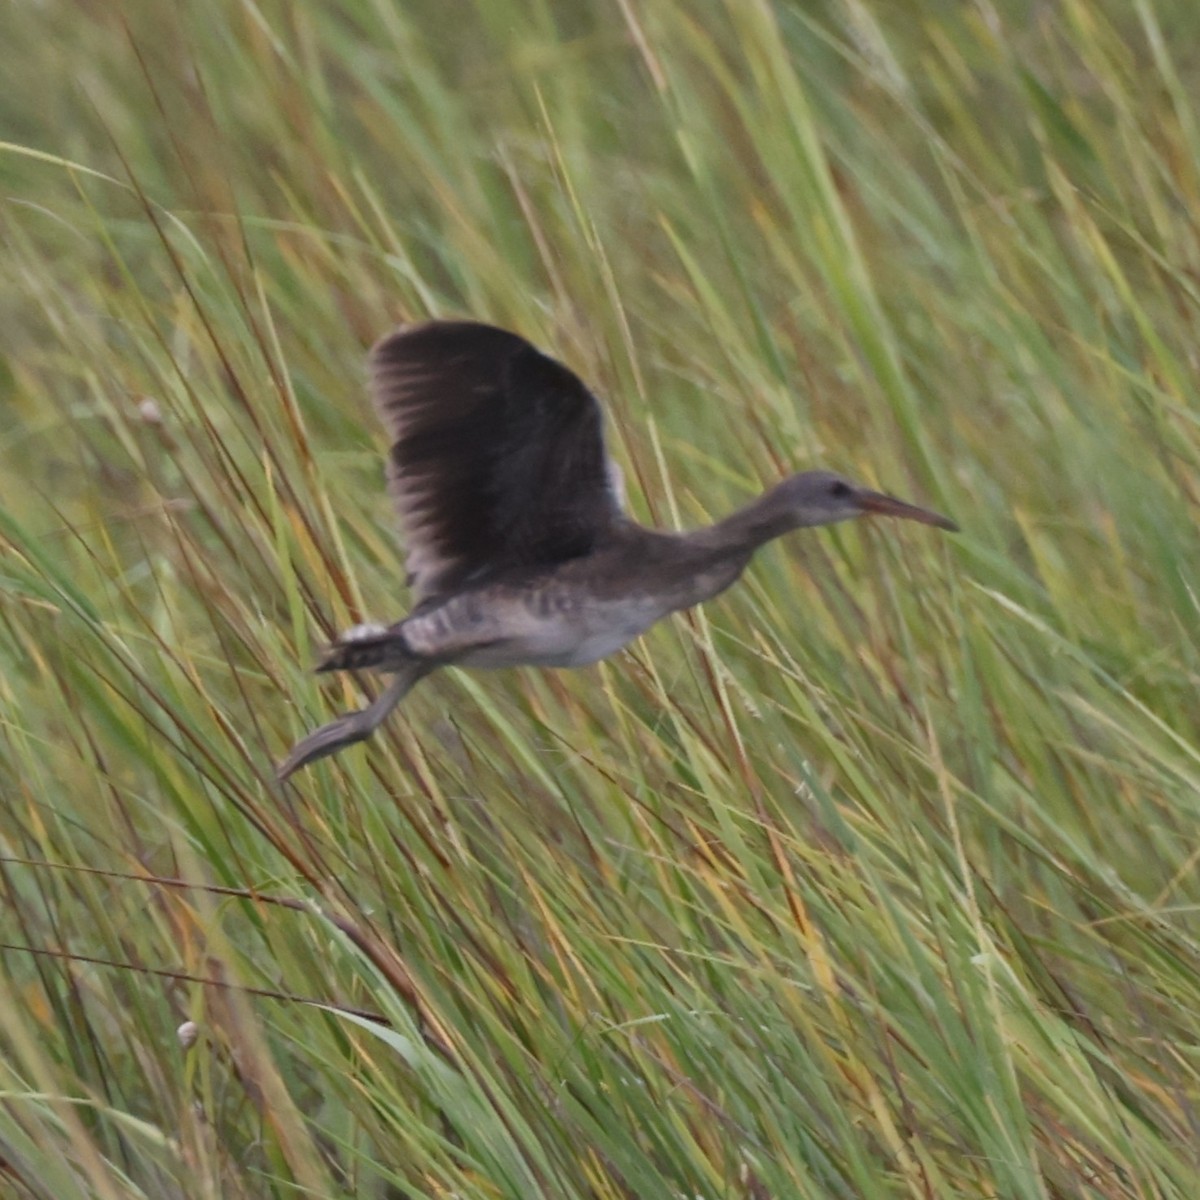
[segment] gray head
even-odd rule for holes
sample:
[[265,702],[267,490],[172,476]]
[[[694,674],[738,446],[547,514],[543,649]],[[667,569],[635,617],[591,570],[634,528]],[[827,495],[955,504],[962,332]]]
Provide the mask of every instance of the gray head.
[[865,487],[834,473],[823,471],[809,471],[791,476],[770,493],[772,504],[785,511],[791,525],[796,528],[825,525],[868,515],[883,515],[913,520],[955,532],[959,528],[954,522],[937,513]]

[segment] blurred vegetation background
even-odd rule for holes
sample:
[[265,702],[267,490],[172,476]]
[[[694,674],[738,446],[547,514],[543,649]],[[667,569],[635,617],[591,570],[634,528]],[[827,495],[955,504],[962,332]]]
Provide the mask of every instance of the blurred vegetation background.
[[[1179,1197],[1200,1195],[1200,1032],[1198,594],[1200,55],[1192,0],[292,0],[15,2],[6,5],[0,119],[0,912],[0,1195],[13,1197],[900,1198]],[[402,567],[381,478],[382,437],[363,394],[364,349],[395,322],[468,314],[517,329],[572,365],[609,403],[611,439],[639,518],[679,527],[720,515],[787,471],[827,465],[953,514],[961,536],[884,523],[799,535],[762,553],[741,589],[588,671],[438,676],[372,741],[276,789],[270,763],[301,733],[363,698],[354,683],[311,678],[313,650],[337,627],[403,613]]]

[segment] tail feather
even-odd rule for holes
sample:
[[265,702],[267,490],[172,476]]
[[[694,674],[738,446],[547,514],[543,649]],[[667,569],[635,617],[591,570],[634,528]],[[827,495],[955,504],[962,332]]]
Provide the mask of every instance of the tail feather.
[[396,670],[413,659],[399,626],[357,626],[342,635],[324,651],[315,669],[316,673],[345,670]]

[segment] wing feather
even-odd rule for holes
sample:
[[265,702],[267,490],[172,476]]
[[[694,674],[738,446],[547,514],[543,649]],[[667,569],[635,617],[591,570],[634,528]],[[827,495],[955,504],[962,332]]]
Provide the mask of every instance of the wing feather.
[[552,564],[587,554],[623,515],[614,482],[620,475],[605,453],[600,405],[576,375],[517,335],[492,326],[462,321],[434,321],[397,330],[377,344],[371,354],[372,398],[393,440],[388,467],[389,485],[406,540],[408,576],[419,600],[483,580],[510,568]]

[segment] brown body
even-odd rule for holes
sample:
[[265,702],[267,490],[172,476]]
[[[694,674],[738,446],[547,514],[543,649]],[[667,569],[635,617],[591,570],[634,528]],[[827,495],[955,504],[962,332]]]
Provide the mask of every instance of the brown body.
[[514,570],[505,579],[484,583],[424,603],[380,638],[386,656],[375,667],[387,670],[386,648],[393,645],[396,663],[406,657],[452,660],[455,665],[480,669],[517,666],[574,667],[596,663],[633,641],[663,617],[711,598],[735,583],[749,561],[750,553],[718,557],[677,538],[631,524],[618,530],[593,554],[548,568]]
[[417,681],[439,667],[581,666],[601,660],[637,638],[661,618],[714,597],[736,582],[759,546],[795,529],[880,513],[954,529],[949,519],[825,472],[798,473],[712,527],[683,534],[646,529],[622,511],[616,469],[605,454],[599,405],[574,374],[512,333],[471,322],[432,322],[399,330],[372,352],[373,398],[394,439],[389,466],[390,484],[407,540],[409,576],[418,603],[410,615],[392,626],[353,629],[330,648],[317,670],[375,670],[394,674],[391,684],[369,708],[339,718],[299,742],[278,770],[280,777],[368,736]]

